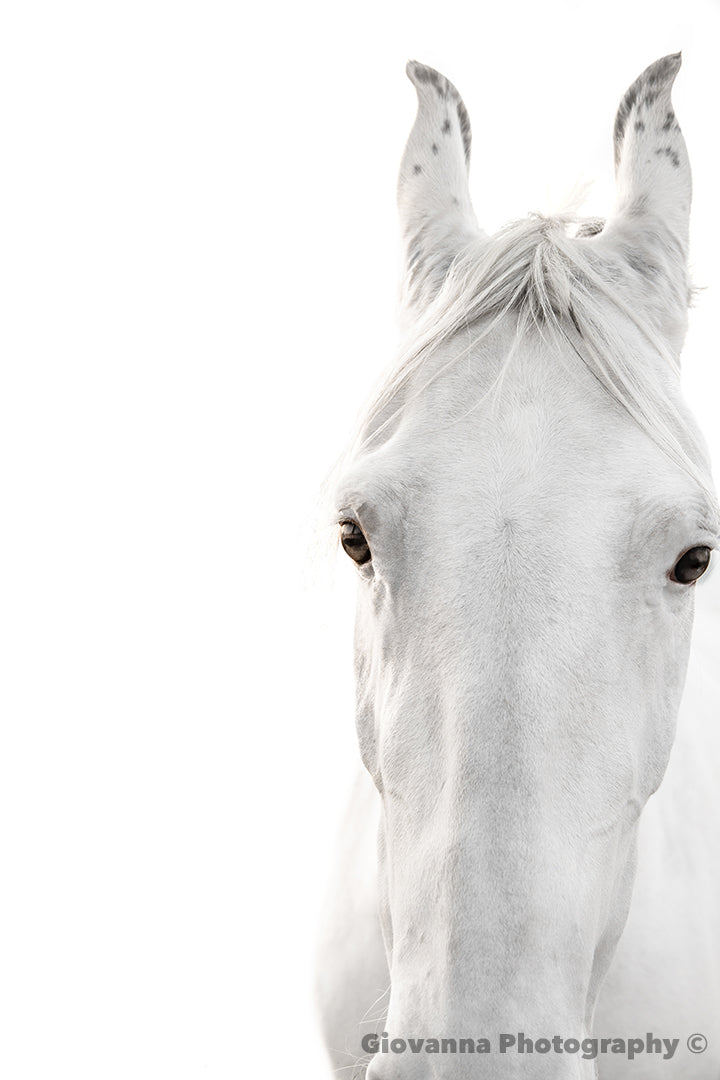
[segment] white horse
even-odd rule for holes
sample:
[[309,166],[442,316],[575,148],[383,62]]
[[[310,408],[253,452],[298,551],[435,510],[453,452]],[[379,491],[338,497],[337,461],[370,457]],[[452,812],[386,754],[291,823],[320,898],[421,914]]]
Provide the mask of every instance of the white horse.
[[[405,266],[402,308],[406,337],[401,358],[366,414],[335,488],[334,511],[344,549],[357,566],[356,678],[358,739],[364,768],[353,794],[329,899],[320,952],[319,998],[327,1043],[336,1075],[381,1080],[629,1077],[720,1078],[720,698],[711,649],[718,633],[710,583],[700,582],[718,538],[719,518],[705,445],[680,395],[678,359],[686,328],[689,292],[687,257],[691,178],[685,145],[670,99],[681,56],[673,54],[649,66],[622,99],[615,126],[618,201],[606,224],[568,217],[527,219],[489,237],[478,228],[467,191],[470,124],[458,92],[442,75],[415,62],[407,67],[420,104],[401,166],[399,196]],[[690,646],[696,591],[699,616]]]

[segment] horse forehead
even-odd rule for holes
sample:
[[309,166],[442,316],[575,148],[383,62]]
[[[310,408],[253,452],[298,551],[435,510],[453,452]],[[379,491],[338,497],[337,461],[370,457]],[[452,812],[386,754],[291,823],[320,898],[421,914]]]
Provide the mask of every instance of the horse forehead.
[[423,490],[442,500],[473,493],[501,501],[520,493],[532,505],[535,495],[567,501],[567,487],[595,480],[594,493],[600,494],[597,471],[600,465],[623,478],[640,458],[656,460],[653,444],[584,371],[572,375],[555,361],[537,363],[536,355],[515,358],[507,370],[491,381],[487,377],[478,388],[477,381],[439,380],[429,387],[398,431],[388,457],[414,490]]
[[[378,438],[371,425],[367,442],[343,474],[343,507],[372,507],[401,528],[410,521],[426,530],[458,521],[460,513],[476,513],[477,525],[496,529],[498,521],[535,526],[543,521],[554,524],[611,515],[616,520],[651,487],[670,502],[689,484],[685,473],[598,380],[569,344],[550,343],[539,330],[519,339],[516,326],[502,325],[477,339],[471,327],[425,357],[379,417],[391,416]],[[651,350],[639,378],[649,389],[657,383],[661,398],[679,404],[678,415],[683,415],[677,387]],[[376,521],[359,515],[372,527]]]

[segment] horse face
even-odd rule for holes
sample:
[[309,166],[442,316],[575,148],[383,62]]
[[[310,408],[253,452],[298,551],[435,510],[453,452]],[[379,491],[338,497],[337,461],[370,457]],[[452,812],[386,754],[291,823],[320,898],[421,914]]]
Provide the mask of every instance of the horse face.
[[[393,981],[388,1031],[422,1037],[440,1029],[459,1036],[465,1032],[521,1029],[583,1031],[627,912],[637,816],[662,777],[671,750],[691,631],[693,586],[672,578],[686,553],[715,543],[712,510],[690,482],[581,369],[573,379],[541,347],[518,357],[507,377],[501,404],[439,431],[431,417],[451,413],[447,387],[439,381],[381,450],[359,459],[346,480],[338,515],[362,534],[370,556],[361,563],[356,639],[357,723],[361,754],[382,798],[381,870],[384,927]],[[458,415],[466,408],[463,396],[453,404]]]
[[[554,247],[527,227],[508,239],[489,240],[476,230],[463,184],[470,125],[454,88],[430,69],[411,68],[421,105],[401,171],[401,208],[408,253],[406,324],[421,320],[422,363],[411,364],[371,417],[336,494],[342,541],[360,576],[356,637],[357,724],[361,755],[383,799],[379,844],[383,926],[392,979],[387,1031],[405,1039],[523,1031],[579,1037],[587,1035],[598,990],[625,921],[632,887],[634,843],[640,812],[662,778],[671,751],[691,634],[693,586],[718,535],[713,499],[691,473],[705,467],[699,437],[684,409],[667,356],[678,348],[687,296],[684,262],[689,186],[682,137],[670,123],[669,88],[677,67],[670,58],[647,70],[624,101],[617,126],[621,184],[617,211],[588,254],[582,295],[562,297],[564,277],[548,270],[540,290],[527,251],[575,257],[558,237]],[[581,358],[583,349],[619,341],[643,366],[642,382],[691,467],[684,469]],[[423,338],[423,329],[453,303],[447,254],[470,276],[461,251],[486,262],[475,283],[496,297],[518,280],[517,299],[465,329]],[[672,140],[672,155],[656,155],[666,172],[648,178],[636,164],[647,157],[636,142],[654,125]],[[533,1058],[535,1076],[580,1075],[577,1061]],[[393,1060],[394,1075],[421,1076],[427,1058]],[[586,283],[604,278],[619,291],[588,301]],[[437,130],[451,138],[443,171],[436,164]],[[453,1058],[452,1077],[472,1074],[476,1059]],[[625,264],[634,228],[638,232],[636,268]],[[377,1056],[367,1077],[386,1077],[387,1059]],[[512,1076],[520,1061],[507,1058],[501,1075]],[[640,323],[626,308],[644,304]]]

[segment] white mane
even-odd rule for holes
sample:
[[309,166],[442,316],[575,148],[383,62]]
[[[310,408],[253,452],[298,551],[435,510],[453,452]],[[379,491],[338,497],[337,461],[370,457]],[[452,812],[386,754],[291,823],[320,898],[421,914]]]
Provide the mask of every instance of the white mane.
[[[397,362],[361,420],[359,445],[375,442],[401,410],[396,401],[399,392],[420,375],[414,396],[440,376],[450,364],[422,380],[422,370],[431,354],[464,328],[476,331],[469,346],[460,355],[467,355],[507,316],[517,321],[516,349],[529,334],[540,334],[549,346],[577,356],[610,394],[679,467],[685,470],[714,501],[705,448],[678,395],[670,396],[649,371],[648,350],[667,363],[668,385],[677,381],[680,365],[656,327],[637,313],[624,297],[652,285],[652,267],[634,273],[602,249],[601,223],[567,214],[548,218],[538,215],[510,224],[491,237],[483,236],[466,247],[453,262],[437,295],[414,326]],[[658,298],[658,312],[676,307],[684,324],[689,295]],[[670,257],[658,241],[653,252],[654,258]],[[515,350],[508,356],[495,384],[499,384]]]

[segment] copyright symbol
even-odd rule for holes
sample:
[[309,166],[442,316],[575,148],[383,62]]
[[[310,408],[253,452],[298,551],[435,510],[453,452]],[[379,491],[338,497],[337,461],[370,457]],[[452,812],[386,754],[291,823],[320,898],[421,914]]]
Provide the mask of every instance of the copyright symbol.
[[708,1043],[706,1037],[699,1032],[688,1037],[687,1042],[688,1049],[695,1054],[703,1053],[707,1048]]

